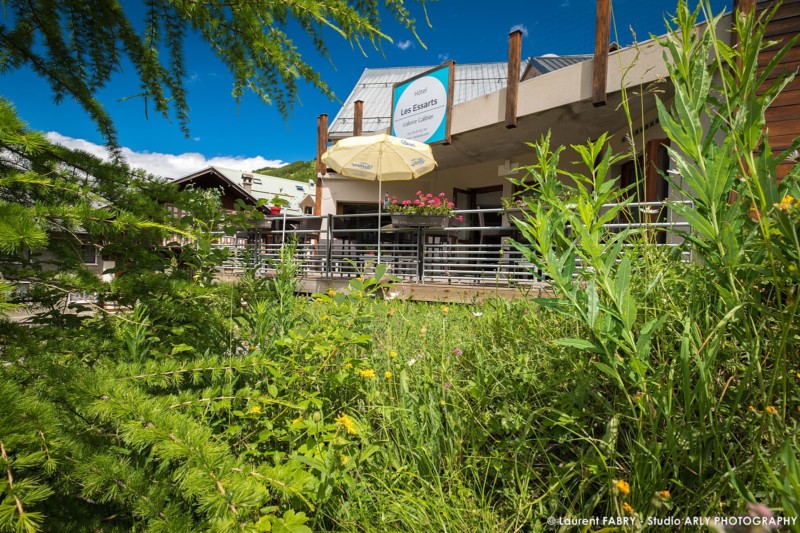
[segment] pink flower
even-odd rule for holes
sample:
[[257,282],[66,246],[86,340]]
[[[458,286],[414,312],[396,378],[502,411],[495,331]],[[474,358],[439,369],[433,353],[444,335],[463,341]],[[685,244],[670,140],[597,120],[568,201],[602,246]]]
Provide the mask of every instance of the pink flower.
[[460,356],[464,353],[463,352],[460,348],[455,348],[453,351],[454,355],[459,356]]
[[447,205],[447,207],[451,208],[455,207],[455,204],[452,202],[448,202]]
[[422,192],[421,191],[417,191],[415,194],[418,196],[422,195]]
[[461,215],[460,214],[457,218],[457,219],[459,223],[463,222],[463,216]]
[[407,206],[407,205],[411,205],[411,200],[404,200],[403,202],[402,200],[402,205]]
[[414,201],[414,205],[420,205],[421,203],[422,202],[418,199],[415,199]]
[[395,199],[393,199],[391,203],[394,205],[398,204],[397,203],[397,200]]
[[442,197],[445,197],[446,196],[444,192],[441,192],[439,195],[440,199]]

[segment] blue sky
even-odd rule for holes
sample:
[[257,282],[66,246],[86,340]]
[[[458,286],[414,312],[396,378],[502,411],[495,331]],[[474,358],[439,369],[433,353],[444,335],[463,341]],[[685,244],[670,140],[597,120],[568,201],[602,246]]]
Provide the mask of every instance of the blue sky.
[[[120,141],[130,161],[151,171],[175,177],[201,168],[210,163],[250,170],[265,165],[315,157],[316,116],[326,112],[332,120],[340,107],[309,87],[303,85],[291,116],[284,121],[275,108],[260,103],[255,97],[246,96],[238,107],[230,96],[233,79],[201,40],[191,35],[186,45],[191,137],[187,140],[176,125],[152,114],[146,118],[141,98],[121,99],[135,95],[137,84],[130,72],[119,72],[100,96],[116,123]],[[436,65],[450,58],[461,63],[506,61],[508,32],[517,27],[523,29],[523,57],[553,53],[561,55],[593,52],[595,0],[441,0],[428,4],[429,28],[418,5],[409,5],[418,22],[418,31],[425,47],[396,24],[387,21],[382,28],[395,42],[385,42],[380,50],[366,49],[367,57],[331,31],[326,34],[334,65],[322,58],[298,35],[298,45],[341,100],[345,100],[364,68]],[[29,71],[22,70],[0,77],[0,95],[14,102],[19,114],[35,129],[51,133],[54,140],[101,154],[102,139],[82,109],[69,100],[55,106],[48,86]],[[632,42],[631,26],[641,42],[652,33],[663,34],[665,14],[675,11],[676,0],[615,0],[612,39],[626,45]],[[711,0],[714,12],[730,8],[731,0]],[[135,2],[125,3],[134,20],[141,10]]]

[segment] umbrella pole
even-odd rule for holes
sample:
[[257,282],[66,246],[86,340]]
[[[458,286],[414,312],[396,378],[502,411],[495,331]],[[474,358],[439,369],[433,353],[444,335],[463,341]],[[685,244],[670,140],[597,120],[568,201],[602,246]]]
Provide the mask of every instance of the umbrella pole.
[[378,230],[377,237],[378,241],[377,246],[377,264],[376,266],[380,264],[381,260],[381,219],[383,203],[382,185],[382,181],[378,178],[379,188],[379,193],[378,216]]

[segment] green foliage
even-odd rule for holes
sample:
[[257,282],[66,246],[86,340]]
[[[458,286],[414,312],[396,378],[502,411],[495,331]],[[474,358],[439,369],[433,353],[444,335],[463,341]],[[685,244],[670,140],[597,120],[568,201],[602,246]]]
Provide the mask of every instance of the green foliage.
[[275,177],[279,177],[293,180],[305,183],[316,179],[316,162],[312,160],[310,161],[296,161],[280,167],[267,167],[253,171],[253,172]]
[[57,102],[69,97],[79,103],[97,124],[101,133],[113,146],[116,142],[116,130],[110,117],[95,95],[109,83],[113,73],[129,62],[140,81],[139,92],[129,97],[144,99],[145,113],[150,109],[168,118],[172,112],[188,137],[189,108],[187,99],[184,45],[186,33],[194,32],[201,36],[233,76],[233,96],[238,102],[247,89],[265,103],[274,103],[283,116],[288,116],[297,97],[298,82],[306,82],[333,98],[330,88],[305,60],[291,34],[297,32],[310,39],[316,52],[326,59],[330,59],[326,44],[327,32],[333,31],[363,51],[364,42],[376,47],[384,40],[391,42],[391,38],[379,29],[381,19],[378,7],[382,4],[400,26],[413,33],[415,22],[402,0],[369,0],[353,3],[341,1],[271,0],[197,3],[192,1],[146,0],[142,21],[131,20],[122,5],[103,1],[49,0],[34,4],[13,0],[3,3],[6,24],[0,26],[0,73],[28,66],[49,83]]

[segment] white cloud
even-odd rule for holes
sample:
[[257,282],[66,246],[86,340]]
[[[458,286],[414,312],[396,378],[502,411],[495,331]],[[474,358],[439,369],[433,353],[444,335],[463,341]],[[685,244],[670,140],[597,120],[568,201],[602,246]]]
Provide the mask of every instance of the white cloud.
[[450,57],[449,53],[440,53],[442,54],[438,54],[438,59],[442,62],[448,61],[450,58]]
[[560,5],[560,7],[565,8],[567,8],[571,6],[571,4],[570,0],[564,0]]
[[528,30],[526,26],[522,24],[517,24],[513,26],[512,26],[508,33],[510,33],[518,30],[522,32],[522,36],[524,37],[528,37]]
[[397,43],[397,47],[402,50],[406,50],[411,47],[412,43],[411,40],[405,40],[407,41],[402,41]]
[[[169,154],[154,152],[137,152],[123,146],[120,151],[128,164],[136,168],[143,168],[149,173],[167,178],[179,178],[212,165],[248,171],[268,167],[277,167],[288,164],[281,160],[270,160],[260,156],[251,157],[239,156],[220,156],[208,158],[202,154],[194,152],[179,154]],[[68,148],[83,150],[105,160],[110,159],[106,147],[85,140],[68,137],[53,131],[46,134],[47,138],[52,142],[63,145]]]

